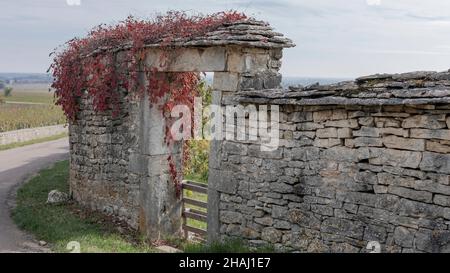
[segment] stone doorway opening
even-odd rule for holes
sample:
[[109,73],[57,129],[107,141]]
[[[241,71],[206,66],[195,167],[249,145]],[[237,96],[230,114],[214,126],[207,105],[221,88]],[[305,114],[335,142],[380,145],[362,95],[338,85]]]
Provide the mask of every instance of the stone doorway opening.
[[[273,48],[269,47],[264,48],[233,45],[222,46],[183,48],[175,50],[173,56],[169,56],[165,69],[160,73],[194,72],[213,73],[213,79],[212,86],[207,93],[211,96],[212,105],[220,107],[225,106],[235,93],[247,90],[254,90],[280,88],[281,76],[279,72],[282,47]],[[182,232],[183,220],[183,202],[176,198],[167,173],[168,166],[165,165],[165,157],[172,156],[179,159],[178,167],[182,165],[182,155],[183,145],[181,141],[172,151],[163,147],[165,120],[161,113],[153,110],[144,102],[140,121],[143,139],[141,146],[136,152],[149,158],[153,165],[146,174],[152,180],[141,183],[140,193],[141,215],[141,230],[147,229],[147,235],[154,236],[158,239],[167,234],[171,235]],[[195,182],[208,182],[207,199],[199,200],[207,203],[207,215],[199,213],[193,216],[203,220],[207,219],[207,224],[200,226],[207,230],[209,240],[215,240],[219,232],[219,210],[218,206],[219,192],[230,188],[235,177],[226,174],[230,173],[222,167],[220,162],[223,161],[221,150],[222,139],[213,139],[209,146],[208,181],[190,181]],[[146,64],[152,67],[159,67],[160,56],[153,51],[149,51]],[[201,208],[196,212],[201,212],[205,208]]]

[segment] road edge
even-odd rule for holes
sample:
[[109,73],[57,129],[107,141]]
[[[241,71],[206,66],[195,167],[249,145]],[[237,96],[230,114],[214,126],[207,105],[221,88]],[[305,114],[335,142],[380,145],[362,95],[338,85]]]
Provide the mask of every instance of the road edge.
[[[22,180],[11,188],[8,193],[5,201],[7,209],[12,220],[12,215],[13,211],[17,206],[17,194],[18,190],[36,176],[42,171],[50,168],[59,162],[64,161],[69,159],[69,155],[68,155],[54,161],[44,166],[37,171],[26,174]],[[13,222],[18,230],[23,234],[25,239],[27,240],[26,245],[23,246],[26,251],[34,253],[52,253],[51,249],[47,247],[39,245],[39,241],[36,239],[34,235],[18,227],[13,219]]]

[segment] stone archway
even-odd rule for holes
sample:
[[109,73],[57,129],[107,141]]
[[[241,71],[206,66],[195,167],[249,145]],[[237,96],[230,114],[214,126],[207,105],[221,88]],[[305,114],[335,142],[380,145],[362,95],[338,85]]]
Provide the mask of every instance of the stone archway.
[[[92,104],[86,97],[82,102],[79,124],[71,124],[70,128],[71,144],[71,190],[75,199],[81,203],[94,209],[104,211],[126,221],[132,227],[138,229],[152,239],[159,239],[164,236],[179,233],[181,225],[181,208],[179,199],[176,197],[174,185],[170,183],[169,168],[166,158],[171,154],[180,160],[181,147],[169,151],[164,144],[165,119],[156,107],[150,107],[148,98],[131,99],[129,103],[121,103],[125,114],[121,120],[112,120],[106,115],[101,115],[92,111]],[[177,45],[166,57],[167,63],[162,71],[160,62],[162,51],[158,45],[149,45],[144,64],[149,68],[156,67],[162,72],[214,72],[213,89],[213,104],[222,105],[233,92],[252,89],[270,89],[279,87],[282,78],[279,72],[283,48],[293,46],[291,41],[272,31],[266,23],[249,20],[225,26],[223,39],[217,39],[217,36],[205,35],[206,38]],[[217,200],[221,191],[231,193],[233,177],[220,169],[220,143],[213,141],[211,145],[210,172],[208,195],[208,232],[210,240],[215,238],[219,230],[219,220]],[[140,78],[145,81],[145,74],[141,71]],[[242,32],[238,35],[231,35],[238,30]]]

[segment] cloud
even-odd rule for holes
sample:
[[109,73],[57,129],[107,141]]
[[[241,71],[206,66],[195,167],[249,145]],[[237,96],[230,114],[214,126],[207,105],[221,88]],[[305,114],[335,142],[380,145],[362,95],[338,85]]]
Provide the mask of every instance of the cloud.
[[365,52],[373,54],[384,54],[403,55],[440,55],[438,56],[446,55],[450,55],[450,52],[433,51],[415,50],[367,50],[369,51],[365,51]]
[[420,65],[424,68],[436,70],[448,65],[449,49],[436,47],[450,45],[448,30],[450,26],[450,1],[436,0],[314,0],[185,0],[181,1],[169,0],[81,0],[81,6],[69,6],[66,0],[17,0],[13,1],[2,1],[0,5],[4,12],[0,13],[1,26],[0,36],[5,43],[0,43],[0,71],[44,72],[50,63],[48,55],[54,48],[75,36],[84,36],[92,27],[102,23],[115,23],[132,14],[142,18],[147,18],[156,13],[174,9],[208,13],[233,9],[244,11],[249,15],[269,22],[279,32],[283,33],[297,44],[296,48],[286,49],[282,72],[286,75],[329,76],[346,77],[398,69],[404,71],[416,69]]
[[380,6],[382,2],[380,1],[382,0],[366,0],[367,5],[372,6]]

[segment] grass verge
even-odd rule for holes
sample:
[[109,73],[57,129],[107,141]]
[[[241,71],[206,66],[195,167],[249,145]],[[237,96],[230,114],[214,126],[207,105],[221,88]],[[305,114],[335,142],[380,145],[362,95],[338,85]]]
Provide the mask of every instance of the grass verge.
[[119,232],[110,221],[100,214],[92,213],[84,213],[82,209],[77,205],[73,203],[55,206],[46,204],[47,196],[50,191],[56,189],[63,192],[69,192],[68,180],[69,166],[68,161],[63,161],[55,164],[52,168],[42,171],[19,189],[17,195],[17,206],[13,212],[13,219],[19,227],[31,233],[39,240],[47,241],[54,252],[68,252],[66,247],[69,242],[74,241],[81,243],[81,253],[92,252],[96,253],[139,252],[154,252],[153,249],[135,234],[128,233],[125,235]]
[[[55,189],[64,192],[69,192],[68,179],[69,161],[60,161],[50,168],[42,171],[19,189],[17,193],[17,205],[12,214],[14,220],[19,227],[34,235],[37,239],[48,242],[52,250],[56,252],[69,252],[66,248],[69,242],[75,241],[80,243],[82,253],[128,253],[157,252],[146,243],[144,239],[133,233],[122,234],[115,227],[118,223],[114,224],[104,216],[96,213],[87,213],[80,207],[73,203],[55,206],[46,204],[48,192]],[[250,248],[242,240],[236,239],[223,242],[216,242],[209,244],[201,244],[191,243],[179,238],[174,238],[167,241],[187,253],[269,253],[274,252],[274,247],[269,245],[258,248]]]
[[67,137],[68,135],[68,133],[64,133],[60,134],[48,137],[35,139],[30,141],[13,143],[12,144],[0,145],[0,151],[16,148],[30,145],[35,144],[42,143],[50,141],[52,141]]

